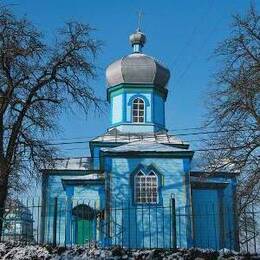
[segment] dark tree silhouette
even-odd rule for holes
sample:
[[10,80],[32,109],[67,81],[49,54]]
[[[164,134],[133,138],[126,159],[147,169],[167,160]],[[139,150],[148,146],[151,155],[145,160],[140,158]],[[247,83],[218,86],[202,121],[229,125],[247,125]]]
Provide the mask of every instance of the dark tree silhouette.
[[60,113],[68,107],[73,108],[76,104],[86,113],[92,103],[96,108],[101,106],[102,101],[96,97],[89,81],[96,76],[95,58],[101,47],[101,43],[91,36],[93,29],[88,25],[75,22],[68,22],[57,32],[55,44],[46,44],[42,35],[26,18],[17,18],[9,8],[0,6],[0,134],[0,235],[5,203],[7,196],[12,190],[21,188],[24,184],[23,180],[28,180],[28,176],[35,175],[44,163],[51,163],[55,150],[48,145],[48,134],[58,131],[57,120]]
[[259,206],[260,196],[260,133],[260,18],[256,8],[252,5],[244,17],[237,15],[233,16],[233,21],[231,29],[230,36],[219,45],[215,51],[215,55],[220,62],[218,66],[218,71],[215,75],[215,85],[214,90],[210,92],[207,98],[209,111],[207,119],[207,125],[216,129],[216,133],[210,135],[206,146],[217,149],[211,150],[203,155],[206,167],[211,172],[221,171],[236,172],[238,175],[237,196],[238,214],[244,219],[246,209],[251,211],[252,203]]

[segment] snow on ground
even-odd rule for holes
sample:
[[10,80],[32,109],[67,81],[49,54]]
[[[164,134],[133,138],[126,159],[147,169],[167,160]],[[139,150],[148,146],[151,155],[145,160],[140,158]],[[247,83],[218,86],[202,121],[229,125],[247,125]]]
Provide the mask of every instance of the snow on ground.
[[90,248],[78,247],[69,248],[33,245],[27,245],[20,243],[10,242],[8,243],[0,243],[0,259],[7,260],[7,259],[18,260],[35,260],[40,259],[45,260],[68,260],[101,259],[131,259],[135,260],[148,259],[152,260],[167,259],[171,259],[190,260],[195,259],[199,260],[206,259],[210,260],[219,259],[239,260],[256,259],[260,259],[260,255],[239,254],[239,253],[226,249],[218,251],[207,250],[203,249],[191,249],[165,250],[161,249],[147,250],[126,250],[120,247],[114,247],[110,249],[99,249],[94,247]]

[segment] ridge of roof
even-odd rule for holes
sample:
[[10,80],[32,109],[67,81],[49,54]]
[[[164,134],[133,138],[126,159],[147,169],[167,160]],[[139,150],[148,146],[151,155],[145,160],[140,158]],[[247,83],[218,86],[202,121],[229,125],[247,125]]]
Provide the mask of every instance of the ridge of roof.
[[155,141],[162,144],[177,145],[182,145],[186,146],[190,145],[188,143],[181,140],[174,135],[169,135],[165,132],[151,133],[123,133],[114,128],[104,134],[96,137],[90,141],[93,143],[94,142],[105,142],[110,143],[114,142],[119,143],[131,143],[133,142],[145,140],[150,141]]
[[173,147],[169,145],[157,142],[158,141],[139,140],[140,141],[135,141],[125,144],[116,147],[108,148],[101,148],[101,151],[106,152],[153,152],[174,152],[185,151],[189,151],[189,150],[181,148],[175,147]]

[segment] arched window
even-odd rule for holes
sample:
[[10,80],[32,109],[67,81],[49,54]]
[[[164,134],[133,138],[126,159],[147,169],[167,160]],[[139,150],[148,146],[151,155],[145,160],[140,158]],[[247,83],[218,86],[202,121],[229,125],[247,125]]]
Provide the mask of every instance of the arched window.
[[158,178],[156,174],[152,171],[147,175],[146,175],[141,171],[139,171],[135,176],[135,202],[138,203],[150,203],[154,204],[157,203],[158,193]]
[[143,123],[144,121],[144,115],[145,117],[144,112],[145,114],[144,100],[140,98],[137,98],[133,100],[132,107],[132,121],[136,123]]

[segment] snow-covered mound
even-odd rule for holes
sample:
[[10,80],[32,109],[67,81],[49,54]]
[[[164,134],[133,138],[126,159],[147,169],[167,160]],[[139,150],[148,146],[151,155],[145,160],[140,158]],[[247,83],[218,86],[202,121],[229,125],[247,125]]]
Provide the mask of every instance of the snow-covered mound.
[[34,245],[28,245],[15,242],[17,243],[0,243],[0,259],[7,260],[5,259],[20,260],[35,260],[40,259],[45,260],[73,260],[96,259],[132,259],[136,260],[147,259],[164,259],[162,260],[171,259],[180,259],[185,260],[200,259],[207,259],[211,260],[216,259],[260,259],[260,255],[239,254],[239,253],[225,249],[224,250],[216,251],[201,249],[188,249],[166,250],[162,249],[144,250],[126,250],[120,247],[113,247],[109,249],[99,249],[95,247],[90,248],[78,247],[69,248]]

